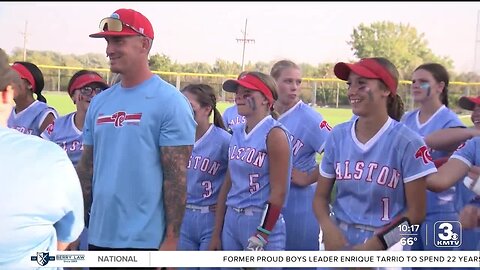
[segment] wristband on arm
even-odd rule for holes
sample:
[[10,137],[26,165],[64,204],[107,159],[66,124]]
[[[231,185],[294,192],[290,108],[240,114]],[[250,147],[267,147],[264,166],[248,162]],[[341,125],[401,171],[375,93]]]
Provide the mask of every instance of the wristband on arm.
[[383,230],[376,234],[383,246],[383,249],[386,250],[394,245],[399,242],[404,235],[402,235],[410,232],[411,225],[409,219],[404,216],[394,220],[383,229]]
[[252,236],[248,240],[248,244],[245,250],[254,251],[263,251],[268,242],[268,237],[271,233],[277,221],[281,211],[281,207],[275,205],[269,202],[265,206],[261,220],[260,224],[257,228],[257,232]]
[[479,179],[475,180],[474,180],[468,176],[466,176],[463,181],[464,185],[469,189],[475,193],[475,194],[480,196],[480,177],[479,175]]
[[265,206],[260,224],[257,228],[257,231],[262,233],[266,235],[266,236],[270,235],[277,221],[281,211],[281,207],[275,205],[269,202],[265,205]]

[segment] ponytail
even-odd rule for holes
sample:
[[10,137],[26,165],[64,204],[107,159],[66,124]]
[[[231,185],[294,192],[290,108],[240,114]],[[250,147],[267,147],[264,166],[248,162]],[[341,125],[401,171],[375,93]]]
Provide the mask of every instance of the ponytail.
[[213,120],[214,125],[222,129],[227,130],[224,124],[224,122],[222,117],[220,113],[216,107],[216,106],[212,108],[214,115],[214,122]]
[[440,99],[442,104],[444,104],[447,108],[448,106],[448,88],[446,85],[443,89],[441,94],[440,95]]
[[36,93],[37,97],[37,100],[44,103],[47,103],[47,101],[45,97],[40,93],[40,91]]
[[396,95],[389,95],[387,99],[387,111],[389,116],[393,119],[397,121],[400,121],[404,113],[404,104],[401,98],[398,94],[394,94]]
[[278,112],[274,110],[274,108],[272,105],[270,109],[270,114],[273,119],[277,120],[279,117],[280,116]]
[[182,93],[187,92],[194,94],[201,107],[209,106],[212,108],[209,114],[209,117],[213,111],[213,124],[216,126],[225,130],[227,130],[224,124],[223,118],[222,118],[221,114],[216,107],[217,101],[214,89],[210,85],[204,84],[189,84],[181,90]]

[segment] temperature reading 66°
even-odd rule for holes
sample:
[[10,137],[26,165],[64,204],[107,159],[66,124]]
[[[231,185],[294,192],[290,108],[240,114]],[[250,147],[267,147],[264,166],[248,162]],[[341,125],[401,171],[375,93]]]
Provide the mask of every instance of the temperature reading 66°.
[[411,246],[417,241],[417,237],[402,237],[400,240],[400,244],[403,246],[407,246],[405,245]]

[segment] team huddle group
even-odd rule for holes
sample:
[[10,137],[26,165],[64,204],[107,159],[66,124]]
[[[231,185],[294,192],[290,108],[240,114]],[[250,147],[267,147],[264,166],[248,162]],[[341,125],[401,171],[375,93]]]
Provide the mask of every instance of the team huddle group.
[[[76,111],[60,117],[41,94],[44,82],[42,74],[36,65],[28,62],[15,62],[11,67],[23,81],[14,87],[14,105],[8,118],[7,127],[54,142],[64,150],[75,167],[84,200],[70,200],[61,206],[67,214],[51,219],[57,233],[44,248],[52,250],[52,240],[71,242],[68,249],[95,250],[297,250],[480,250],[480,155],[480,97],[462,97],[458,103],[461,107],[472,112],[473,127],[466,127],[448,106],[449,74],[439,63],[425,63],[416,68],[411,77],[411,94],[418,108],[405,113],[401,98],[397,93],[399,74],[394,64],[382,57],[365,58],[355,63],[336,63],[333,74],[348,84],[347,94],[354,115],[351,119],[332,128],[323,116],[300,99],[302,76],[300,67],[288,59],[273,64],[270,74],[253,71],[242,72],[237,79],[225,80],[221,89],[235,94],[235,104],[221,115],[216,106],[216,90],[207,84],[190,84],[179,91],[148,69],[148,56],[154,37],[152,25],[140,12],[121,8],[100,22],[100,32],[89,36],[106,39],[111,72],[119,74],[118,81],[109,85],[97,72],[85,70],[74,73],[66,89],[76,106]],[[462,245],[458,247],[437,247],[432,239],[436,221],[459,221],[462,225]],[[394,233],[399,224],[420,225],[417,238],[412,246],[400,244]],[[452,228],[443,228],[446,235],[452,234]],[[316,163],[317,155],[322,155],[321,164]],[[52,232],[37,232],[47,236]]]

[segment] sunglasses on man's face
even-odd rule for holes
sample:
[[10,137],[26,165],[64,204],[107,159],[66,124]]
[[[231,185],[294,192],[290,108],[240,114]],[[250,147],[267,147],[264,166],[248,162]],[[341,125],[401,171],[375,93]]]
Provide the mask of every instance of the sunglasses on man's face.
[[119,19],[108,17],[101,20],[99,27],[101,31],[120,32],[122,32],[124,26],[125,26],[142,36],[147,37],[141,31],[136,28],[135,27],[123,22]]

